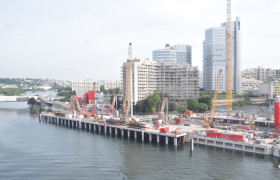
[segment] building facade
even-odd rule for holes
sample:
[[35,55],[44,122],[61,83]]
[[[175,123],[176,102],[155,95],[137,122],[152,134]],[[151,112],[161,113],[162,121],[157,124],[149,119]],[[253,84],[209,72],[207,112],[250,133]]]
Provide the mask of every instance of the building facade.
[[251,93],[252,90],[255,90],[259,88],[259,84],[263,82],[263,81],[257,79],[256,76],[256,69],[254,68],[252,69],[247,69],[243,71],[242,72],[242,92],[245,94]]
[[265,82],[260,84],[259,87],[259,93],[266,96],[270,99],[277,97],[280,97],[280,70],[273,70],[274,74],[273,77],[270,77],[266,78]]
[[156,50],[153,51],[153,60],[159,61],[163,61],[177,63],[189,63],[191,66],[192,62],[192,50],[191,46],[183,44],[180,44],[171,46],[168,44],[166,44],[164,49],[160,49]]
[[162,92],[168,94],[171,100],[178,101],[185,101],[190,98],[198,98],[199,94],[199,71],[197,67],[194,67],[187,63],[176,64],[168,62],[159,62],[159,70],[158,68],[159,76],[159,85],[158,89]]
[[83,80],[79,81],[72,81],[72,90],[77,92],[75,93],[78,95],[84,94],[82,93],[87,92],[93,90],[93,85],[95,82],[95,91],[100,91],[100,83],[99,81],[91,80]]
[[274,78],[272,77],[276,76],[276,70],[274,70],[270,68],[257,67],[256,69],[255,67],[255,76],[257,80],[265,81],[270,78]]
[[[184,101],[189,98],[197,98],[199,94],[199,72],[197,67],[191,67],[189,63],[178,64],[170,62],[162,61],[158,61],[146,59],[134,59],[132,62],[132,92],[133,100],[134,104],[141,100],[145,99],[149,95],[153,93],[158,88],[161,92],[169,94],[171,100],[180,101]],[[122,69],[123,89],[125,93],[126,67],[126,63],[123,63]]]
[[105,80],[104,83],[104,89],[107,90],[111,89],[120,88],[121,91],[122,89],[122,81],[120,80]]
[[159,49],[155,50],[152,52],[153,58],[153,60],[159,61],[159,60],[161,61],[174,62],[175,64],[176,60],[176,52],[174,48],[175,47],[172,47],[168,44],[166,44],[164,49]]
[[[205,39],[203,42],[203,83],[205,91],[214,91],[216,87],[216,83],[219,70],[222,69],[223,71],[219,88],[219,92],[226,92],[226,23],[222,23],[220,27],[216,27],[210,28],[205,30]],[[241,78],[241,69],[240,40],[241,42],[240,35],[240,20],[238,16],[235,21],[233,21],[231,25],[232,29],[232,61],[233,93],[240,94],[242,93]]]
[[173,48],[175,49],[176,55],[176,63],[190,63],[188,64],[192,65],[192,50],[191,46],[182,44],[177,44],[179,45],[174,45]]

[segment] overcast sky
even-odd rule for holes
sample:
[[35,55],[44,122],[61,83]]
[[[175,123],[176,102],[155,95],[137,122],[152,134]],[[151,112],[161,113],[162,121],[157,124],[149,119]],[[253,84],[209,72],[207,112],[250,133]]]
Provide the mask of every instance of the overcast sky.
[[[25,77],[48,78],[71,80],[81,80],[86,79],[107,80],[120,79],[120,68],[123,62],[126,61],[129,41],[133,43],[133,57],[144,58],[152,58],[152,50],[163,48],[165,43],[174,44],[187,44],[192,46],[193,60],[193,65],[198,66],[202,71],[202,45],[205,29],[212,27],[218,27],[221,23],[226,21],[226,0],[101,0],[0,0],[0,77]],[[232,19],[234,20],[236,16],[240,16],[241,22],[242,44],[242,69],[251,68],[259,66],[275,68],[280,68],[280,0],[232,0]]]

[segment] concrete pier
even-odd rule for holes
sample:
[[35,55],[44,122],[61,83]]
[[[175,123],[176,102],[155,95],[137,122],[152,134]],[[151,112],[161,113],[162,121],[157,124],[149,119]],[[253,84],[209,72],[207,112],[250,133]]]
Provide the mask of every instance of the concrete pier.
[[272,145],[256,144],[243,142],[239,141],[235,141],[217,138],[212,138],[204,136],[192,135],[189,137],[193,139],[193,143],[197,144],[201,144],[211,146],[220,147],[222,148],[236,150],[241,151],[254,153],[258,154],[269,155],[273,155],[274,152],[275,154],[276,148]]
[[137,139],[137,131],[134,131],[134,138]]
[[[187,139],[192,139],[193,144],[200,144],[208,146],[212,146],[252,153],[267,155],[272,155],[280,158],[280,146],[277,146],[265,144],[256,144],[229,140],[217,138],[211,138],[209,137],[183,133],[179,134],[166,133],[161,133],[157,131],[149,129],[138,129],[130,128],[126,126],[106,125],[103,123],[94,121],[90,121],[72,118],[68,118],[55,116],[51,114],[40,114],[39,118],[39,122],[54,124],[75,129],[82,129],[86,131],[90,131],[94,130],[94,133],[102,134],[107,135],[109,130],[109,135],[115,134],[115,137],[118,137],[118,131],[122,137],[127,137],[128,141],[132,136],[136,141],[139,140],[143,142],[159,143],[176,146],[183,144]],[[193,150],[193,145],[191,151]]]
[[94,130],[95,133],[98,132],[98,134],[102,134],[106,135],[109,129],[109,132],[110,135],[114,133],[116,138],[120,132],[121,137],[126,137],[127,135],[127,139],[130,139],[131,135],[134,136],[134,140],[139,140],[143,142],[148,141],[146,142],[163,143],[164,141],[159,140],[164,138],[165,140],[165,144],[171,144],[170,138],[175,140],[174,141],[174,146],[176,146],[179,144],[177,142],[181,142],[180,144],[184,144],[184,138],[186,135],[185,133],[179,134],[168,134],[158,132],[158,131],[146,129],[135,129],[125,126],[105,125],[104,123],[89,121],[73,118],[68,118],[55,116],[51,114],[40,114],[39,119],[40,122],[56,124],[59,125],[72,128],[74,129],[78,129],[89,130],[89,131]]

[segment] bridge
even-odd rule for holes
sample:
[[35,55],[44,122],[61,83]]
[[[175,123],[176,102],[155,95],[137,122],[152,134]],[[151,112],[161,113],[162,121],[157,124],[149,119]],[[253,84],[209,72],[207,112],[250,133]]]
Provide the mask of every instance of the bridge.
[[38,98],[38,96],[0,96],[0,102],[14,102],[23,101],[27,101],[31,98],[33,97],[33,98],[37,100]]

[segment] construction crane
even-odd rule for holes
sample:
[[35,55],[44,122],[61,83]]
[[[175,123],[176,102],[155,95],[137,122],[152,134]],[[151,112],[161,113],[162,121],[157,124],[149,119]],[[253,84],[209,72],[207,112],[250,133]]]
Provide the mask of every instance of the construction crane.
[[126,67],[126,76],[125,87],[125,91],[124,106],[124,115],[126,119],[128,116],[129,111],[130,109],[132,113],[132,108],[129,107],[133,104],[131,103],[132,97],[131,99],[132,91],[131,93],[132,89],[132,43],[129,43],[128,56]]
[[231,23],[231,0],[227,0],[227,17],[226,36],[226,109],[228,113],[230,113],[232,109],[232,42]]
[[214,112],[215,112],[216,102],[218,95],[220,82],[222,73],[222,69],[220,70],[219,71],[219,72],[216,83],[216,88],[213,101],[212,102],[210,117],[210,118],[209,122],[207,118],[204,118],[203,122],[202,123],[203,126],[212,126],[213,122]]
[[117,96],[118,95],[113,95],[112,103],[110,109],[111,113],[113,114],[115,110],[114,106],[116,102]]

